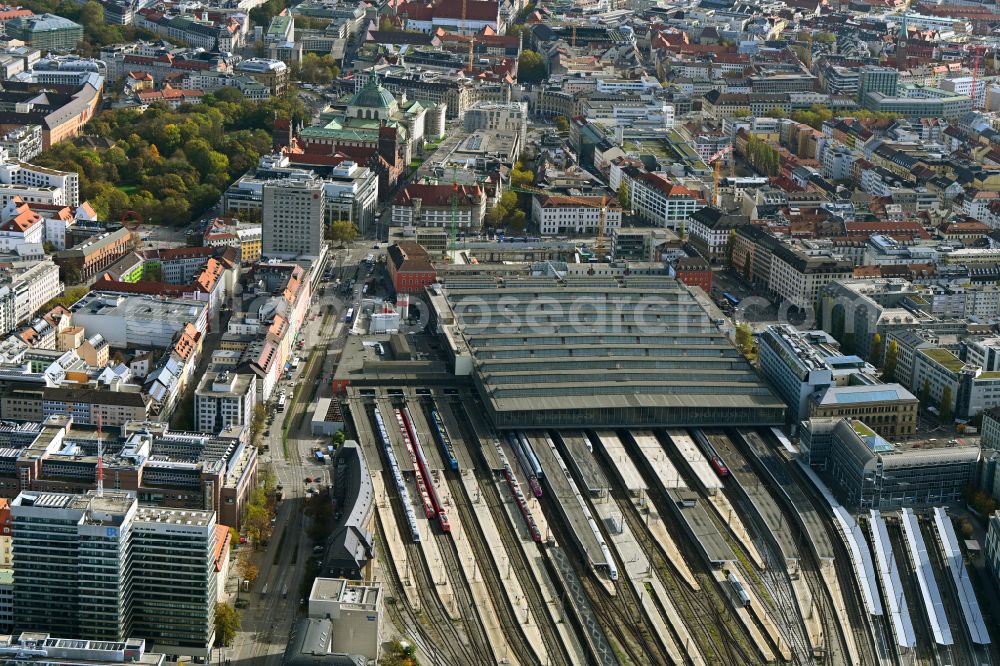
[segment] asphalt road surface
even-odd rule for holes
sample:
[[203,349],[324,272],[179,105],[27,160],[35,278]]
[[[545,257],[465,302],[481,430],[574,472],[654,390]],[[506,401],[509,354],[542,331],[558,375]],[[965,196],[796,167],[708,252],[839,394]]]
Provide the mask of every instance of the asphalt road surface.
[[[358,306],[366,271],[362,270],[353,293],[345,296],[333,288],[333,281],[314,286],[314,294],[318,294],[320,286],[327,285],[326,294],[315,297],[299,335],[305,347],[294,352],[302,358],[297,375],[281,384],[290,404],[293,387],[297,385],[300,396],[284,413],[277,413],[269,427],[270,436],[263,438],[269,449],[261,456],[260,465],[271,467],[282,487],[284,499],[279,506],[269,545],[257,553],[259,576],[248,592],[240,592],[240,598],[250,602],[242,611],[242,627],[232,647],[216,650],[215,663],[251,664],[265,666],[280,664],[292,625],[305,612],[300,587],[307,562],[312,555],[313,543],[306,537],[307,520],[303,512],[306,490],[329,484],[328,466],[318,462],[313,451],[318,447],[328,445],[328,440],[311,436],[309,425],[312,404],[319,398],[332,395],[331,380],[347,331],[342,318],[347,308]],[[360,262],[370,253],[379,254],[369,243],[359,241],[348,250],[336,250],[327,265],[333,268],[334,277],[353,276]],[[282,445],[282,431],[286,418],[289,422],[286,459]],[[306,485],[305,477],[315,480]]]

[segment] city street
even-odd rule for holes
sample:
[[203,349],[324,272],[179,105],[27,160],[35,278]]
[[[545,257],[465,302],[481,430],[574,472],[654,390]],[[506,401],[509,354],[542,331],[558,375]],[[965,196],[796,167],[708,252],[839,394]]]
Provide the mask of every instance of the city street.
[[[317,461],[314,452],[317,447],[329,445],[329,439],[311,436],[309,423],[313,405],[318,398],[331,396],[330,380],[348,330],[342,319],[345,309],[359,305],[363,280],[359,280],[346,300],[332,287],[336,278],[349,279],[367,255],[376,252],[367,241],[358,241],[350,249],[333,251],[329,264],[334,280],[314,285],[314,299],[300,333],[305,346],[295,352],[301,359],[298,373],[289,381],[281,381],[280,389],[285,390],[289,407],[282,413],[275,413],[273,422],[265,428],[270,434],[262,439],[269,449],[261,455],[260,465],[273,471],[283,494],[268,547],[255,554],[260,576],[247,593],[240,591],[240,598],[250,602],[242,611],[242,627],[232,647],[217,651],[216,661],[224,663],[226,659],[241,663],[278,664],[284,651],[292,625],[305,609],[300,603],[303,598],[300,588],[308,559],[312,556],[313,544],[306,537],[307,520],[304,514],[305,492],[329,484],[329,467]],[[284,454],[282,432],[288,422],[287,459]],[[235,591],[237,584],[235,571],[231,571],[228,589]],[[298,400],[292,400],[292,390],[299,390]],[[317,296],[322,285],[327,287],[324,296]],[[306,477],[314,480],[306,485]]]

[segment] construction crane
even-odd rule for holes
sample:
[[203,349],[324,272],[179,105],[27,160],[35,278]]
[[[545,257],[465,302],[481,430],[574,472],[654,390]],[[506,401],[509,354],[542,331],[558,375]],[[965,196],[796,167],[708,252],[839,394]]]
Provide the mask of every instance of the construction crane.
[[576,39],[577,27],[574,22],[571,27],[571,45],[574,49],[576,46]]
[[[468,69],[471,75],[473,68],[473,59],[475,40],[475,36],[470,31],[469,35],[470,39],[469,43],[468,60]],[[464,35],[467,31],[467,8],[468,0],[462,0],[461,31]]]
[[604,249],[606,214],[606,195],[602,194],[597,231],[597,237],[595,245],[595,253],[599,260],[605,256]]
[[[977,84],[981,66],[983,53],[986,49],[985,45],[976,45],[973,47],[974,57],[972,70],[971,95],[974,109],[978,107],[978,88]],[[984,90],[984,102],[987,95]]]
[[719,187],[720,175],[720,169],[723,158],[733,150],[733,146],[729,145],[719,150],[707,160],[708,164],[714,165],[713,176],[712,205],[718,207],[720,204]]
[[458,198],[459,186],[456,180],[453,183],[453,190],[451,198],[451,225],[449,243],[450,255],[450,259],[453,263],[456,257],[457,247],[458,215]]

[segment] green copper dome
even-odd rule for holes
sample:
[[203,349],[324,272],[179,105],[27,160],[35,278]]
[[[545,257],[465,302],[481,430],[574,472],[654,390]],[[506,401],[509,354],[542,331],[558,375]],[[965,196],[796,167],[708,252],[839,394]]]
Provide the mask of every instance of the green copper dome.
[[379,108],[390,109],[395,103],[395,99],[391,93],[380,85],[377,80],[371,80],[352,98],[351,106],[371,108]]

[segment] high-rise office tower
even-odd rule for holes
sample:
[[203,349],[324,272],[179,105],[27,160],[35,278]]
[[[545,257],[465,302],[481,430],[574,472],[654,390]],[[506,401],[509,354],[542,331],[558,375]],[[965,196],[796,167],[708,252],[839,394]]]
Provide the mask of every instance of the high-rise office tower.
[[325,214],[325,200],[322,181],[312,178],[290,178],[267,183],[262,190],[262,249],[265,257],[283,259],[303,258],[312,259],[319,257],[322,245]]
[[136,498],[124,493],[107,493],[103,496],[44,493],[21,493],[11,504],[13,528],[14,612],[17,630],[45,631],[55,635],[88,639],[121,640],[129,637],[131,566],[129,552],[130,524],[136,509]]
[[100,497],[93,491],[83,495],[43,492],[22,492],[11,504],[13,529],[14,611],[15,631],[41,631],[68,638],[120,641],[130,637],[142,637],[168,655],[208,657],[214,637],[214,608],[219,584],[215,568],[216,521],[214,512],[140,506],[133,494],[108,490]]

